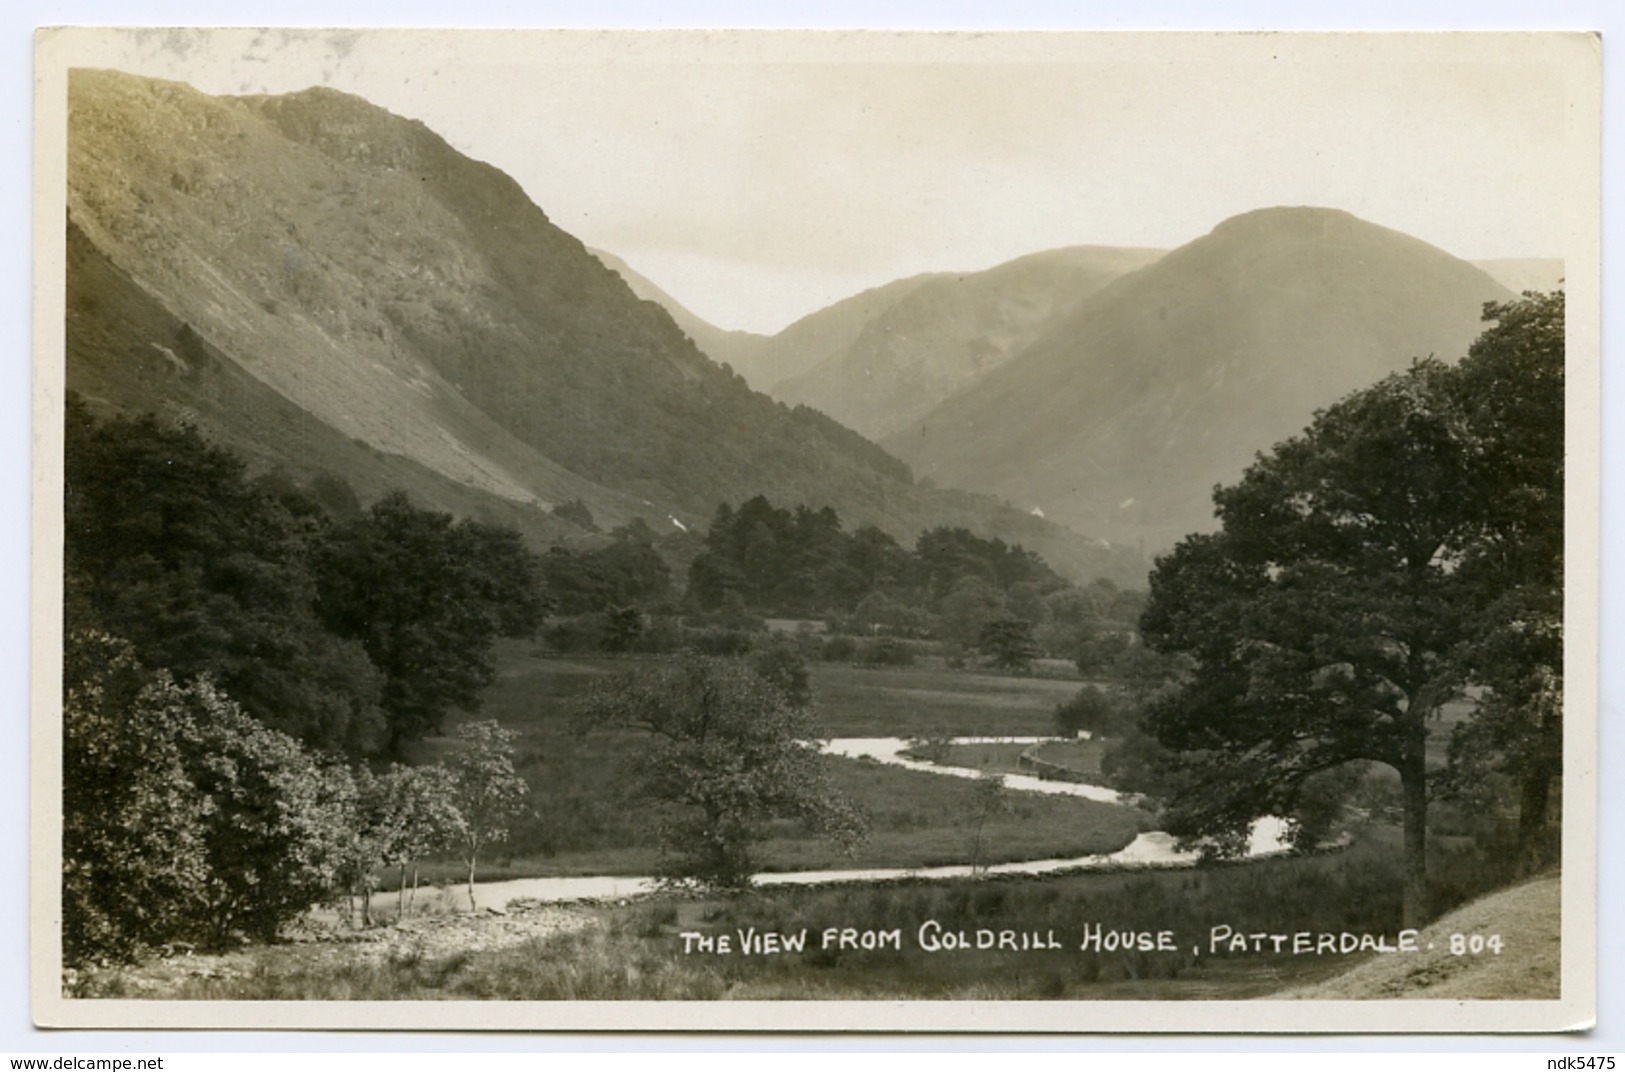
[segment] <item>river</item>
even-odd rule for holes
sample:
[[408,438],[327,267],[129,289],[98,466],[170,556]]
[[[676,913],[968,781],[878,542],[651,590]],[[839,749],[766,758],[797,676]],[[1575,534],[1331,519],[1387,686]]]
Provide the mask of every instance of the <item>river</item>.
[[[926,868],[884,868],[762,873],[754,878],[759,886],[815,885],[832,883],[965,878],[980,874],[1038,874],[1129,866],[1146,867],[1193,867],[1199,854],[1178,851],[1173,835],[1157,831],[1139,834],[1129,845],[1113,853],[1072,858],[1020,861],[973,869],[969,864]],[[481,908],[503,906],[518,898],[551,903],[595,899],[622,899],[655,891],[657,880],[648,877],[576,876],[532,878],[475,883],[476,898]],[[978,769],[935,765],[900,755],[912,742],[899,738],[837,738],[827,743],[829,753],[855,759],[865,759],[946,776],[979,777]],[[1106,787],[1046,780],[1024,775],[1004,775],[1004,785],[1012,790],[1076,796],[1107,803],[1123,803],[1122,795]],[[1249,844],[1248,856],[1266,856],[1286,851],[1284,822],[1269,816],[1254,823]],[[1030,744],[1050,738],[954,738],[954,744],[989,743]]]

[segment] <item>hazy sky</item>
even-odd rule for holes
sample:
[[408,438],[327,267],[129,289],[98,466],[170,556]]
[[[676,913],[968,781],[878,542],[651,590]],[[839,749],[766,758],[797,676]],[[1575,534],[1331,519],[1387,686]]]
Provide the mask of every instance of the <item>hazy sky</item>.
[[1578,185],[1570,163],[1584,130],[1571,128],[1572,63],[1584,41],[1483,36],[1083,35],[978,36],[643,34],[153,31],[100,39],[84,61],[183,81],[213,93],[287,92],[320,82],[425,122],[458,149],[510,172],[555,222],[587,243],[617,253],[702,316],[721,326],[769,331],[851,292],[921,270],[978,269],[1036,250],[1078,244],[1173,247],[1198,237],[1232,214],[1283,203],[1333,206],[1422,238],[1464,258],[1559,256],[1571,245]]

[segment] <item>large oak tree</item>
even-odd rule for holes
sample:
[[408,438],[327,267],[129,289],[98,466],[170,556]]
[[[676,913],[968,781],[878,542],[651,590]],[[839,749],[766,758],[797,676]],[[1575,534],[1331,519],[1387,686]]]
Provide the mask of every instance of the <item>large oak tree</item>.
[[1428,917],[1426,819],[1429,794],[1428,737],[1440,707],[1470,681],[1492,686],[1511,728],[1548,727],[1532,735],[1548,744],[1538,762],[1515,730],[1492,736],[1508,764],[1536,782],[1552,771],[1550,686],[1552,647],[1525,643],[1520,677],[1543,701],[1533,715],[1515,690],[1484,670],[1531,599],[1544,595],[1547,613],[1560,576],[1562,457],[1562,304],[1560,295],[1485,309],[1497,321],[1459,367],[1427,359],[1319,413],[1305,432],[1260,456],[1238,484],[1214,492],[1221,532],[1189,537],[1156,565],[1142,629],[1150,645],[1194,660],[1186,683],[1149,706],[1144,725],[1172,754],[1170,828],[1190,839],[1235,848],[1257,816],[1295,814],[1311,777],[1357,761],[1376,761],[1397,771],[1403,794],[1405,918],[1412,925]]

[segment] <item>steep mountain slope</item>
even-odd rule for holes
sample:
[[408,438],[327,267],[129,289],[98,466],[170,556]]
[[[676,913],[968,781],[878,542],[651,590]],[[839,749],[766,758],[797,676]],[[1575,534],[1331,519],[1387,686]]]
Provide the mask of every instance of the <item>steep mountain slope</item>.
[[1035,342],[1049,322],[1123,274],[1153,263],[1163,251],[1101,247],[1074,247],[1033,254],[981,272],[932,276],[861,325],[856,337],[811,368],[777,383],[771,393],[785,401],[818,409],[867,436],[877,439],[898,431],[924,416],[931,408]]
[[[184,321],[179,320],[108,259],[70,222],[67,239],[66,386],[84,397],[94,414],[153,411],[166,419],[191,423],[212,440],[232,447],[256,472],[280,469],[301,483],[319,475],[342,478],[365,501],[375,500],[391,489],[405,490],[418,502],[446,512],[517,528],[537,543],[550,543],[574,533],[574,527],[527,502],[496,494],[476,484],[462,483],[401,454],[381,452],[361,440],[344,435],[250,375]],[[532,481],[560,499],[582,497],[597,516],[619,522],[645,511],[641,502],[575,478],[537,457]]]
[[549,220],[504,173],[458,154],[428,129],[345,94],[319,89],[273,98],[211,98],[185,86],[105,71],[77,71],[70,80],[68,205],[74,246],[69,379],[110,409],[177,411],[266,466],[333,471],[367,488],[400,482],[447,509],[534,512],[569,498],[584,498],[602,520],[706,520],[717,503],[764,493],[779,501],[833,505],[848,523],[876,523],[904,539],[934,524],[956,524],[1027,544],[1076,576],[1134,577],[1139,563],[988,499],[917,488],[902,463],[823,415],[774,403],[704,356],[658,305],[637,299],[623,280]]
[[1304,428],[1315,409],[1406,365],[1416,356],[1458,357],[1481,328],[1481,303],[1513,296],[1483,272],[1433,247],[1339,211],[1280,207],[1244,214],[1093,295],[1034,345],[885,442],[920,473],[957,486],[990,491],[1105,539],[1165,549],[1186,532],[1213,528],[1210,495],[1213,484],[1235,480],[1258,452]]
[[589,249],[591,253],[620,276],[639,299],[653,302],[665,309],[679,328],[684,331],[700,350],[717,363],[729,365],[737,370],[751,365],[771,337],[746,331],[722,329],[701,318],[656,284],[633,269],[620,257],[601,249]]

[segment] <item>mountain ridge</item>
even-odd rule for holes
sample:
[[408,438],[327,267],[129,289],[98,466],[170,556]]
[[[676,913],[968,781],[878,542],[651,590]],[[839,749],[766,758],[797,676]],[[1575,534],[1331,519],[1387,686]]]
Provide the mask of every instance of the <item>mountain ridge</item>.
[[[903,463],[821,414],[764,398],[700,351],[665,310],[636,296],[624,279],[556,226],[508,175],[458,153],[426,126],[329,89],[272,97],[209,97],[189,87],[108,71],[77,70],[70,79],[68,209],[80,243],[111,267],[95,277],[151,338],[119,339],[102,296],[79,289],[69,382],[95,380],[107,409],[165,409],[163,364],[131,364],[131,350],[159,354],[185,326],[232,375],[231,407],[197,394],[199,418],[269,465],[351,468],[359,455],[331,444],[356,444],[441,498],[522,515],[579,497],[612,523],[632,516],[703,523],[717,504],[765,493],[780,501],[834,506],[849,525],[875,523],[905,541],[935,525],[958,525],[1029,546],[1075,576],[1133,580],[1144,563],[986,498],[915,486]],[[284,408],[280,398],[320,429],[303,447],[252,433],[253,408]],[[539,540],[558,526],[537,521],[527,529]]]
[[1509,300],[1513,295],[1479,270],[1413,237],[1359,219],[1341,210],[1291,206],[1257,210],[1222,222],[1208,233],[1092,294],[1031,347],[942,403],[911,427],[882,440],[921,475],[973,489],[994,488],[1011,500],[1108,539],[1165,548],[1184,534],[1213,528],[1210,495],[1213,484],[1233,482],[1257,453],[1304,428],[1315,410],[1404,366],[1415,356],[1458,357],[1480,330],[1483,302]]
[[748,331],[725,329],[713,324],[691,311],[667,291],[634,269],[623,258],[602,249],[589,247],[591,253],[622,277],[636,296],[645,301],[651,301],[662,307],[703,353],[716,362],[734,368],[748,367],[771,336]]
[[913,423],[941,401],[974,382],[1035,341],[1047,324],[1119,277],[1153,263],[1164,251],[1123,247],[1073,246],[1029,254],[978,272],[940,273],[918,278],[920,284],[863,322],[850,342],[823,357],[816,365],[776,383],[771,393],[787,402],[809,405],[878,440]]

